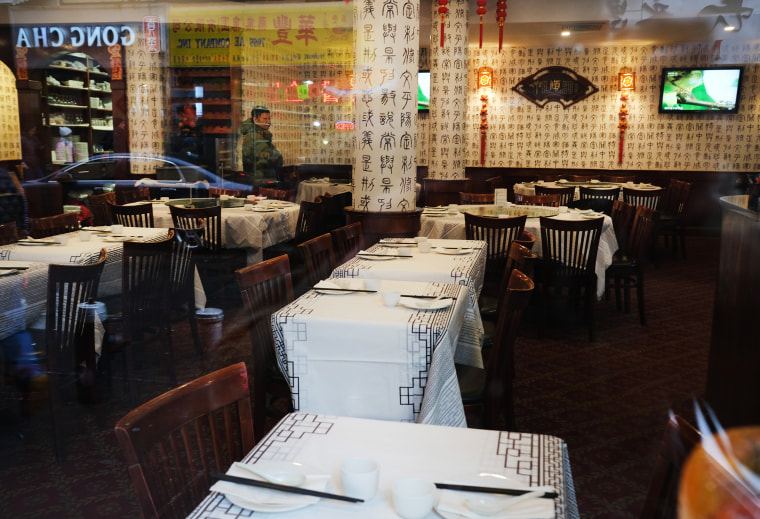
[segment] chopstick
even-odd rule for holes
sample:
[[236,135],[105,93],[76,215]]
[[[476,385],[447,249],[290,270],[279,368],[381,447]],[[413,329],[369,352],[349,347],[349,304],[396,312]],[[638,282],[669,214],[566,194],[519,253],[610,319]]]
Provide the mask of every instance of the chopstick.
[[0,270],[26,270],[30,268],[27,266],[19,266],[17,267],[0,267]]
[[402,255],[380,254],[364,253],[360,253],[356,255],[359,257],[365,256],[378,257],[400,258],[413,258],[413,256],[409,255]]
[[402,294],[401,297],[417,298],[422,299],[435,299],[439,297],[446,298],[449,296],[424,295],[418,295]]
[[[437,488],[442,489],[477,492],[500,494],[516,496],[523,495],[527,493],[535,491],[537,489],[515,489],[492,487],[475,486],[469,485],[441,483],[437,482],[434,483]],[[548,491],[538,497],[547,498],[554,498],[558,497],[558,493]]]
[[343,288],[333,287],[322,287],[314,286],[311,290],[326,290],[330,291],[330,290],[346,292],[352,292],[373,293],[378,293],[374,290],[358,289]]
[[365,502],[362,499],[314,490],[278,484],[263,481],[217,473],[211,473],[211,477],[218,480],[226,481],[250,486],[263,488],[297,494],[306,495],[350,502]]

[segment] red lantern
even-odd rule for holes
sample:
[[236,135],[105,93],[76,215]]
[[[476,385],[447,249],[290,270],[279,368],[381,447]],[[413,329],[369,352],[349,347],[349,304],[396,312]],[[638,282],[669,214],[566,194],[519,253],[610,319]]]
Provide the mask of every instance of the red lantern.
[[503,25],[506,18],[507,0],[497,0],[496,18],[499,26],[499,53],[502,49],[503,33]]
[[448,0],[438,0],[439,7],[438,12],[441,18],[440,25],[441,30],[440,39],[440,46],[443,47],[444,45],[444,31],[446,14],[449,12],[447,6]]
[[483,18],[486,13],[486,0],[477,0],[478,10],[477,8],[477,13],[480,17],[480,35],[479,48],[482,48],[483,34]]

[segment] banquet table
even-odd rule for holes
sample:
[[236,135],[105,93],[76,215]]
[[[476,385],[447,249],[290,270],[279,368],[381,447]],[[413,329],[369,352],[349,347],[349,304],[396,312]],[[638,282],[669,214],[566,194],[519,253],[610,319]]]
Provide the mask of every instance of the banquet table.
[[461,342],[457,349],[455,361],[459,363],[482,367],[481,349],[483,336],[483,326],[478,304],[478,300],[483,284],[486,259],[486,243],[481,241],[455,240],[430,240],[433,250],[428,253],[421,253],[416,246],[408,246],[410,258],[390,259],[370,256],[373,254],[397,254],[401,248],[396,244],[414,240],[384,239],[365,250],[371,255],[358,255],[333,270],[332,277],[339,278],[371,278],[384,280],[423,281],[466,285],[468,289],[468,302]]
[[[451,239],[466,239],[464,212],[487,216],[514,216],[534,209],[557,213],[553,217],[566,219],[581,218],[583,213],[571,210],[566,213],[559,213],[556,208],[511,205],[507,207],[499,207],[492,205],[460,205],[456,214],[425,210],[421,214],[421,227],[418,235],[430,238]],[[595,269],[597,276],[597,297],[601,298],[604,294],[606,269],[611,265],[613,255],[618,249],[618,244],[611,218],[604,215],[604,222],[597,255]],[[539,258],[542,254],[542,249],[540,229],[540,219],[529,214],[525,226],[526,230],[531,232],[536,238],[533,250]]]
[[[246,250],[246,260],[249,265],[262,261],[263,257],[263,249],[294,238],[300,205],[284,201],[268,201],[265,207],[246,204],[242,207],[236,207],[222,208],[222,243],[225,248],[242,248]],[[174,227],[168,205],[161,203],[154,203],[153,207],[154,223],[155,227]]]
[[339,194],[353,191],[353,187],[349,182],[332,180],[328,178],[310,179],[299,182],[296,197],[296,203],[300,204],[302,200],[313,202],[317,196],[323,195],[327,193],[333,196]]
[[45,313],[48,270],[48,264],[43,262],[14,261],[0,260],[0,340],[4,339],[29,327],[35,321]]
[[[557,519],[578,519],[579,515],[567,446],[563,440],[555,436],[517,432],[456,428],[315,414],[292,413],[285,416],[243,459],[245,464],[268,463],[302,463],[306,474],[326,475],[326,492],[341,493],[340,466],[349,458],[367,457],[376,461],[379,469],[379,484],[377,494],[365,503],[350,503],[322,498],[297,510],[274,513],[260,513],[235,506],[225,495],[241,491],[239,485],[222,482],[214,483],[209,494],[187,518],[192,519],[225,519],[251,517],[329,519],[340,518],[385,519],[397,517],[391,498],[391,489],[395,481],[408,477],[418,477],[434,482],[479,484],[509,488],[552,487],[559,495],[550,503],[544,503]],[[440,489],[435,491],[438,506],[444,502],[462,506],[465,498],[483,496],[475,493]],[[462,519],[450,513],[430,511],[424,519]],[[286,501],[290,495],[279,494],[275,498]]]
[[[273,314],[271,318],[279,365],[291,387],[295,410],[360,417],[467,427],[454,365],[454,357],[462,331],[467,307],[467,288],[461,285],[440,283],[381,280],[380,291],[393,290],[402,294],[451,298],[440,302],[441,309],[419,309],[413,307],[430,304],[431,299],[402,298],[397,306],[385,306],[380,293],[353,292],[345,293],[335,290],[319,290],[324,282]],[[329,285],[364,289],[362,280],[336,280],[330,280]]]
[[[661,189],[660,187],[647,183],[637,183],[631,182],[623,183],[601,182],[550,182],[540,181],[534,182],[517,183],[513,185],[514,194],[535,195],[535,185],[541,185],[548,188],[563,188],[571,186],[576,186],[574,200],[578,200],[580,196],[578,187],[582,186],[601,189],[609,189],[615,187],[624,187],[644,191]],[[620,199],[622,200],[622,188],[619,194]]]

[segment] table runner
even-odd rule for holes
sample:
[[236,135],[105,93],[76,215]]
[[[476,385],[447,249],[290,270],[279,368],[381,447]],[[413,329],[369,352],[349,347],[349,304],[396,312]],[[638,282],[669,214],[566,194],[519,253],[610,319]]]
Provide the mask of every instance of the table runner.
[[404,421],[414,421],[454,426],[467,426],[454,366],[454,358],[467,308],[467,289],[459,285],[383,280],[381,290],[396,290],[403,294],[443,296],[456,299],[450,307],[434,311],[384,306],[380,293],[321,294],[313,289],[273,314],[271,318],[279,367],[291,385],[295,410]]
[[[347,459],[358,456],[372,458],[379,464],[380,482],[377,496],[362,505],[324,499],[309,507],[288,513],[266,514],[241,509],[233,505],[221,494],[211,492],[188,517],[192,519],[226,519],[248,517],[335,519],[343,518],[382,519],[397,517],[390,498],[390,489],[395,481],[404,477],[416,476],[435,481],[456,481],[461,478],[481,473],[501,474],[530,486],[551,485],[560,493],[555,500],[556,519],[579,519],[567,446],[561,439],[553,436],[527,433],[455,428],[310,414],[292,413],[282,419],[275,427],[243,460],[249,463],[265,460],[297,461],[331,477],[327,491],[340,492],[340,466]],[[425,519],[441,519],[434,511]]]

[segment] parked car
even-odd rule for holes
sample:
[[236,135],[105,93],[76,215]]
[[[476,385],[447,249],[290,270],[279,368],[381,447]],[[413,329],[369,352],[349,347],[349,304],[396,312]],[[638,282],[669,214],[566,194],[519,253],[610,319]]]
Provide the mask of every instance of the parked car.
[[[53,173],[41,178],[23,183],[27,185],[39,185],[55,182],[62,186],[62,203],[70,199],[84,201],[88,195],[116,190],[117,186],[127,188],[143,186],[149,187],[153,198],[168,197],[173,198],[208,197],[208,187],[215,187],[238,190],[248,193],[252,190],[250,185],[227,180],[199,166],[177,158],[162,156],[152,156],[124,153],[91,156],[85,160],[68,165]],[[147,173],[140,175],[131,175],[130,164],[139,164],[140,170]]]

